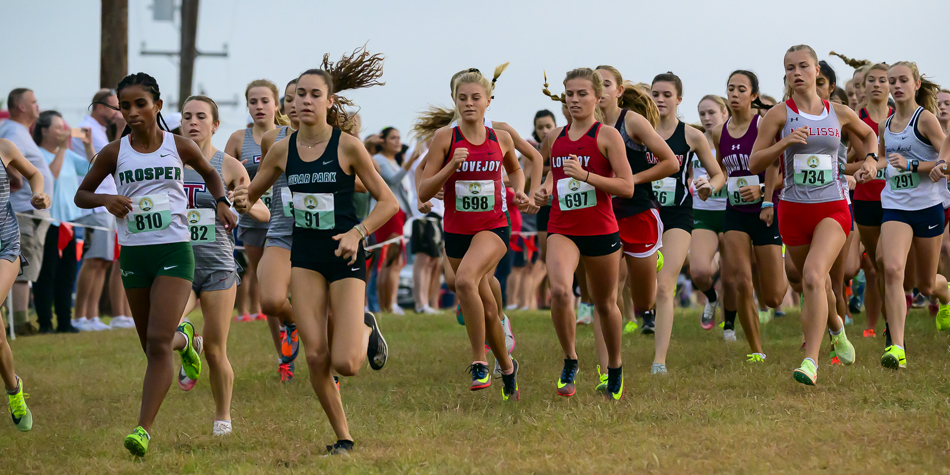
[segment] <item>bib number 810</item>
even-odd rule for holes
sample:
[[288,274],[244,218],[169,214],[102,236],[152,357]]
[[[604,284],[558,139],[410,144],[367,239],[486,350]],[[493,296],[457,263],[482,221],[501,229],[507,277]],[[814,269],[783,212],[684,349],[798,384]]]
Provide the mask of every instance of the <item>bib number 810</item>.
[[135,214],[135,224],[137,231],[150,231],[162,228],[163,222],[161,214],[157,213],[151,213],[147,214]]

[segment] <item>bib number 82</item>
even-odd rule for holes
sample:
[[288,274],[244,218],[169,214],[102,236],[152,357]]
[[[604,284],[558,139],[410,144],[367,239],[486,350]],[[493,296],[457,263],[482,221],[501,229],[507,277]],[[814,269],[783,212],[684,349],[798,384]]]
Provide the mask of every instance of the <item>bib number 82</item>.
[[204,226],[190,226],[191,241],[204,241],[208,239],[208,227]]

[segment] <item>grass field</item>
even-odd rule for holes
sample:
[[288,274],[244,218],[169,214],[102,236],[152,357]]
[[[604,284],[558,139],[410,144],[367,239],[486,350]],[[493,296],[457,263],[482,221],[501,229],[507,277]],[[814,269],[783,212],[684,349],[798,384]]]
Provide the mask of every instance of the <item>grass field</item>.
[[595,380],[592,327],[579,328],[578,351],[582,361],[575,398],[557,397],[554,385],[563,361],[547,312],[512,313],[522,396],[521,403],[502,403],[500,380],[480,393],[469,392],[467,338],[452,314],[379,318],[390,347],[390,361],[380,373],[367,369],[342,383],[343,398],[357,450],[346,457],[324,458],[324,446],[335,439],[310,386],[302,356],[294,382],[280,385],[265,323],[233,323],[228,347],[236,378],[232,411],[234,435],[224,439],[211,437],[213,402],[205,376],[189,394],[173,385],[154,426],[149,455],[135,461],[121,445],[137,421],[145,359],[132,330],[21,338],[12,343],[18,373],[23,377],[36,424],[31,433],[19,434],[9,422],[0,423],[0,473],[326,473],[813,473],[948,473],[950,466],[950,422],[947,334],[937,334],[927,311],[914,311],[908,322],[908,370],[897,373],[879,366],[884,340],[860,338],[863,315],[848,329],[857,350],[857,361],[853,367],[830,367],[822,357],[817,388],[794,383],[790,373],[802,360],[799,318],[794,312],[763,327],[768,362],[752,366],[744,361],[748,349],[740,332],[738,344],[724,344],[720,330],[702,331],[695,311],[677,314],[667,376],[652,376],[653,338],[636,335],[624,338],[625,398],[618,404],[606,402],[593,391]]

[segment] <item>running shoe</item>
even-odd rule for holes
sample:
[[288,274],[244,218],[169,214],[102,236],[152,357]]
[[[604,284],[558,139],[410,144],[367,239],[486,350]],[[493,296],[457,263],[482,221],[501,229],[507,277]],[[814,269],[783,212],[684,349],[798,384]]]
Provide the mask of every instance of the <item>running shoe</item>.
[[940,331],[950,329],[950,301],[946,305],[938,303],[939,308],[937,312],[935,321],[937,330]]
[[189,378],[185,372],[183,366],[180,366],[180,370],[178,376],[178,384],[181,390],[186,391],[190,391],[195,385],[197,381]]
[[735,331],[730,329],[727,329],[723,331],[723,337],[724,341],[729,342],[736,342],[736,338]]
[[657,253],[657,263],[656,267],[657,273],[661,271],[664,265],[664,256],[662,252],[658,250]]
[[92,318],[86,319],[86,329],[89,331],[100,331],[111,330],[112,327],[102,322],[98,316]]
[[370,365],[373,370],[379,370],[383,368],[388,359],[388,346],[379,329],[377,321],[372,312],[364,312],[364,323],[372,329],[367,350],[367,355]]
[[256,320],[259,321],[266,321],[268,317],[264,314],[261,312],[256,315]]
[[592,323],[593,311],[593,305],[580,302],[578,310],[576,316],[576,325],[588,325]]
[[667,374],[667,369],[664,364],[658,363],[653,363],[651,369],[651,374],[655,375],[658,374]]
[[354,442],[349,440],[339,440],[332,445],[326,446],[327,451],[327,455],[344,455],[353,450]]
[[915,289],[913,293],[912,304],[912,308],[922,308],[927,305],[927,299],[924,295],[920,293]]
[[705,330],[710,330],[714,327],[716,319],[716,310],[718,306],[719,301],[717,299],[717,302],[711,303],[707,301],[704,308],[701,318],[701,327]]
[[566,359],[565,358],[562,372],[557,382],[557,394],[561,396],[568,397],[572,396],[576,393],[575,380],[578,370],[578,360]]
[[754,363],[758,363],[765,362],[766,356],[764,353],[753,353],[747,355],[747,362]]
[[246,313],[242,315],[240,314],[235,316],[235,322],[240,322],[251,321],[250,319],[250,315]]
[[844,365],[850,365],[854,363],[855,359],[855,351],[852,344],[848,339],[843,326],[839,335],[831,335],[832,342],[836,356]]
[[293,361],[288,363],[279,363],[278,370],[279,375],[281,383],[288,382],[292,381],[294,377],[295,364]]
[[636,332],[639,327],[635,319],[626,323],[624,327],[623,333],[626,334],[630,334]]
[[505,336],[505,341],[507,350],[509,354],[512,353],[515,347],[515,338],[512,331],[510,319],[504,314],[501,322],[502,326]]
[[912,294],[905,293],[905,297],[907,313],[910,310],[913,304],[913,298]]
[[854,321],[851,315],[845,315],[844,322],[845,325],[849,326],[854,324]]
[[647,312],[643,314],[643,323],[641,329],[641,334],[646,335],[655,333],[655,318],[652,312]]
[[609,367],[608,369],[607,397],[615,401],[621,400],[623,396],[623,378],[622,367],[613,371],[613,375],[610,374],[611,372]]
[[397,304],[394,304],[390,310],[394,315],[401,316],[405,315],[405,311],[402,308],[402,307]]
[[193,324],[186,319],[176,330],[184,335],[186,342],[184,347],[179,353],[183,370],[188,378],[194,380],[198,380],[201,373],[201,361],[199,356],[203,346],[201,337],[195,337],[195,330]]
[[472,376],[472,383],[470,389],[471,391],[475,391],[487,388],[491,385],[491,378],[486,364],[476,362],[471,364],[468,369]]
[[829,354],[829,355],[831,359],[830,361],[830,365],[834,366],[838,366],[843,365],[841,361],[838,357],[834,348],[833,346]]
[[17,391],[13,394],[7,394],[8,398],[8,405],[12,420],[19,431],[24,432],[31,431],[33,424],[32,414],[25,401],[29,396],[23,392],[23,381],[16,375],[17,387]]
[[337,375],[333,376],[334,383],[338,392],[340,389],[340,383],[339,376],[335,376]]
[[513,367],[513,372],[509,375],[502,375],[503,385],[503,394],[502,392],[503,401],[507,401],[511,399],[515,401],[520,401],[520,393],[517,382],[517,374],[519,370],[519,363],[513,358],[511,359]]
[[876,334],[875,329],[871,328],[872,329],[865,329],[863,333],[863,337],[868,338],[872,338],[876,337]]
[[143,457],[147,451],[150,438],[149,434],[140,426],[125,438],[124,443],[125,448],[134,456]]
[[601,367],[597,364],[598,379],[599,381],[595,388],[595,391],[604,393],[606,394],[608,382],[608,373],[601,373]]
[[934,297],[931,297],[927,305],[930,316],[935,317],[939,312],[939,306],[940,308],[939,300]]
[[885,350],[893,344],[889,330],[889,326],[886,321],[885,324],[884,336],[885,340]]
[[232,425],[230,420],[225,421],[221,420],[214,420],[213,425],[213,436],[224,436],[232,434]]
[[457,304],[457,306],[456,315],[458,324],[464,326],[465,322],[463,317],[462,310],[460,304]]
[[892,369],[902,369],[906,368],[906,360],[905,351],[896,345],[887,346],[885,353],[881,356],[881,362],[882,366]]
[[783,310],[779,309],[774,309],[774,318],[781,318],[786,316],[786,314]]
[[794,370],[793,375],[795,380],[803,384],[812,386],[816,385],[817,379],[817,368],[814,362],[807,357],[802,363],[800,368]]
[[285,330],[281,330],[281,345],[282,361],[287,363],[295,361],[299,352],[299,338],[296,326],[295,324],[288,324],[285,328]]
[[767,310],[758,310],[758,317],[761,325],[762,324],[766,324],[770,322],[772,318],[771,312],[768,308]]

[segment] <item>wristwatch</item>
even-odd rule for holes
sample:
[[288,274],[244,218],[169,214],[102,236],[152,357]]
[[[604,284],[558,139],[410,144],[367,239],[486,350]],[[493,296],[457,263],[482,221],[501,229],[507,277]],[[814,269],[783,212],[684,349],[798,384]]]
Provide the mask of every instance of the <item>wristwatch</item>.
[[232,207],[232,203],[231,202],[226,196],[221,196],[223,197],[220,197],[215,200],[216,204],[218,203],[222,203],[226,204],[228,208]]

